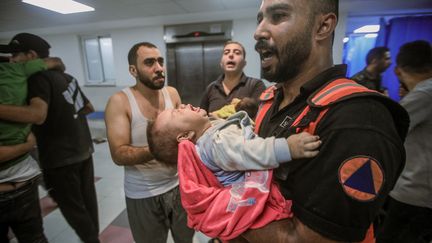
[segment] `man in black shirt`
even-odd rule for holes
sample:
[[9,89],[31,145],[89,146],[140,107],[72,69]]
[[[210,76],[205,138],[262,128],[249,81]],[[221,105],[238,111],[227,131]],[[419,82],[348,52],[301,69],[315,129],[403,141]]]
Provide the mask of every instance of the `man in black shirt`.
[[204,109],[209,113],[218,110],[224,106],[230,104],[235,97],[240,99],[246,97],[252,98],[258,100],[259,95],[265,90],[265,85],[261,80],[249,77],[242,73],[247,61],[245,59],[246,55],[244,47],[239,42],[229,41],[225,43],[220,63],[221,68],[225,72],[218,79],[209,84],[201,100],[200,108]]
[[[360,96],[344,100],[330,107],[317,126],[315,132],[323,142],[319,153],[315,158],[295,161],[288,167],[283,166],[275,170],[275,174],[285,197],[293,201],[294,218],[289,220],[274,222],[285,237],[284,242],[351,242],[364,240],[368,229],[403,168],[405,156],[403,144],[407,126],[396,127],[392,114],[397,112],[403,121],[407,121],[407,114],[395,103],[377,94]],[[294,132],[290,125],[308,104],[308,98],[327,83],[345,76],[345,66],[333,66],[332,47],[335,27],[337,23],[338,1],[334,0],[323,1],[277,0],[263,0],[257,17],[258,25],[254,36],[257,41],[256,50],[260,53],[262,70],[265,78],[278,83],[274,94],[273,103],[263,118],[259,131],[261,137],[287,137]],[[259,230],[251,230],[243,235],[248,239],[260,239]],[[395,111],[387,109],[391,106]]]
[[391,60],[390,51],[387,47],[375,47],[369,51],[366,57],[366,67],[361,71],[352,76],[351,79],[368,88],[374,90],[384,93],[385,91],[381,85],[382,79],[381,74],[386,71],[391,64]]
[[[75,78],[59,70],[49,70],[40,72],[28,78],[28,106],[20,106],[0,105],[0,111],[2,118],[17,122],[30,123],[34,124],[32,129],[37,139],[40,164],[43,170],[44,180],[49,193],[57,203],[65,218],[83,242],[90,243],[99,242],[98,236],[99,232],[98,213],[96,194],[94,182],[94,172],[92,154],[94,150],[89,129],[85,115],[93,111],[93,107],[81,90]],[[28,53],[21,51],[14,54],[16,61],[22,62],[38,58],[38,54],[34,52]],[[44,50],[48,55],[50,46],[48,44]],[[37,35],[31,35],[41,41],[45,41]]]

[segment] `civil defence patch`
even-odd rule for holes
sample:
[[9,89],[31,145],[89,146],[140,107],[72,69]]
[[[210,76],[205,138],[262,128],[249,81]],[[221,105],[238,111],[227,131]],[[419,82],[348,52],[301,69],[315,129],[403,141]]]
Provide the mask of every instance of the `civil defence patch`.
[[341,165],[338,173],[340,182],[346,194],[352,198],[359,201],[371,201],[375,199],[379,194],[384,183],[384,174],[382,169],[379,163],[374,159],[370,157],[366,156],[355,156],[357,157],[352,157],[344,161]]

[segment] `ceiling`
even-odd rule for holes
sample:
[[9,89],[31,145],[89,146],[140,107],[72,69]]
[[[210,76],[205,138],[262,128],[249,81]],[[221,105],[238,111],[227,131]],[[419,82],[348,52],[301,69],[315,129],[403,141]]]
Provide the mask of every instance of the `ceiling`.
[[[0,0],[0,37],[8,37],[17,32],[31,30],[36,33],[44,32],[52,33],[75,29],[86,29],[83,27],[102,28],[119,28],[153,24],[171,24],[188,22],[192,21],[201,22],[226,19],[254,16],[262,0],[76,0],[95,8],[96,11],[64,15],[23,3],[19,0]],[[399,14],[425,12],[432,13],[432,0],[340,0],[340,11],[352,16],[365,16],[387,14]]]

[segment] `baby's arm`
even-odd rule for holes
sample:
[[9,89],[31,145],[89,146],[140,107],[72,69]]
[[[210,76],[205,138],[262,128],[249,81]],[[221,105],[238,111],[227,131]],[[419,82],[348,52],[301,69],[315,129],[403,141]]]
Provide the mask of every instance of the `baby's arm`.
[[315,136],[310,134],[306,132],[302,132],[302,133],[292,135],[287,138],[287,140],[292,159],[309,158],[311,158],[317,155],[319,151],[318,149],[321,144],[321,140],[319,140],[319,136]]
[[277,168],[280,163],[284,163],[291,160],[288,143],[286,138],[276,138],[274,137],[262,138],[254,134],[249,139],[245,138],[240,129],[235,125],[231,125],[227,128],[224,128],[223,131],[219,131],[212,135],[212,142],[206,146],[210,150],[207,157],[209,163],[223,170],[228,171],[260,170]]

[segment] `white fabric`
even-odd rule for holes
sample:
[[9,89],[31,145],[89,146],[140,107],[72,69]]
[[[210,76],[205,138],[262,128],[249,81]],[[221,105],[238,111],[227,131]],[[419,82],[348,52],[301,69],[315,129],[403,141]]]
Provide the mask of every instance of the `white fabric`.
[[[162,194],[172,189],[178,185],[178,177],[176,168],[169,168],[161,164],[155,160],[154,160],[141,164],[130,166],[124,166],[125,170],[124,183],[125,193],[126,197],[134,199],[139,199],[151,197]],[[148,120],[140,111],[135,98],[129,87],[121,90],[127,95],[131,109],[132,116],[131,127],[131,141],[133,146],[140,147],[148,145],[146,132]],[[164,87],[162,93],[164,97],[165,105],[165,109],[174,108],[168,92]]]
[[19,182],[26,181],[32,178],[33,178],[41,173],[39,166],[35,160],[30,156],[27,157],[27,158],[20,162],[4,170],[0,171],[0,183],[9,182]]
[[286,162],[292,159],[290,158],[279,162],[276,157],[275,145],[275,141],[278,140],[283,144],[285,154],[289,149],[285,138],[274,139],[275,137],[262,138],[256,135],[253,131],[252,125],[250,123],[250,119],[243,110],[229,117],[228,120],[217,121],[213,122],[213,126],[206,131],[198,140],[196,144],[196,148],[199,155],[204,164],[211,170],[223,185],[227,185],[244,179],[244,171],[253,170],[261,170],[277,168],[281,162]]

